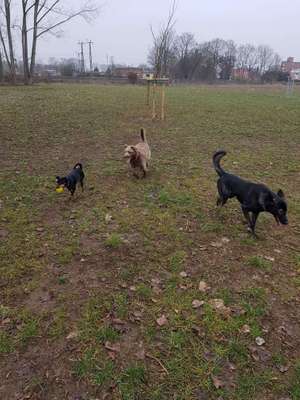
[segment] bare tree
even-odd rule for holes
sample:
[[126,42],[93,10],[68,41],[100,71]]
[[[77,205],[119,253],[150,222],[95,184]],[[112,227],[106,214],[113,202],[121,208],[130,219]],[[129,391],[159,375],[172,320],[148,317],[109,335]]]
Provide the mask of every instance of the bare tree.
[[244,45],[240,45],[237,50],[237,66],[243,70],[246,71],[253,72],[257,71],[257,62],[258,60],[257,55],[257,51],[256,47],[250,44],[246,44]]
[[282,60],[280,56],[278,55],[280,54],[274,53],[273,57],[272,58],[272,62],[269,68],[270,69],[271,69],[279,71],[281,68],[281,64]]
[[161,77],[168,73],[168,68],[170,60],[172,57],[172,49],[175,35],[174,32],[176,5],[176,0],[174,0],[169,10],[169,13],[166,24],[160,29],[158,33],[155,33],[151,25],[151,31],[153,39],[153,47],[150,52],[149,60],[152,64],[154,68],[155,72],[155,77]]
[[24,71],[24,80],[25,84],[31,84],[33,78],[36,59],[37,44],[39,39],[46,34],[51,34],[58,36],[61,34],[60,27],[75,18],[80,16],[88,20],[97,13],[98,8],[89,2],[86,3],[75,10],[67,10],[62,6],[63,0],[22,0],[22,23],[21,27],[22,35],[22,47]]
[[175,43],[175,47],[177,56],[179,59],[183,59],[188,56],[192,49],[196,46],[196,42],[193,34],[191,33],[186,32],[176,37]]
[[2,54],[1,49],[0,50],[0,82],[3,82],[4,80],[4,66]]
[[226,40],[228,41],[224,41],[224,43],[223,50],[219,57],[220,77],[221,79],[225,80],[229,80],[232,76],[232,72],[235,65],[236,59],[236,55],[237,51],[235,42],[232,40]]
[[193,69],[193,65],[191,55],[196,46],[196,42],[193,34],[189,33],[184,33],[176,37],[174,45],[174,51],[177,61],[176,71],[178,76],[181,78],[188,79],[191,77],[191,73]]
[[273,50],[270,46],[266,45],[259,45],[257,49],[257,61],[259,74],[262,75],[272,67],[276,61],[274,58],[276,56]]
[[[10,80],[14,85],[16,81],[16,64],[14,50],[12,31],[11,14],[11,0],[3,0],[0,4],[0,8],[1,16],[4,17],[4,24],[0,24],[0,40],[10,73]],[[5,35],[4,33],[5,30]],[[6,41],[7,38],[7,43]]]

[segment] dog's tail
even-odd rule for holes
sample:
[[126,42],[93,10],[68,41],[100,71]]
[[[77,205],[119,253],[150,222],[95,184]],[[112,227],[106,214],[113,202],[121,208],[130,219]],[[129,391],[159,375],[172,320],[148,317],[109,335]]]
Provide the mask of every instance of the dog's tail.
[[83,167],[81,163],[77,163],[76,165],[75,163],[74,169],[81,169],[82,171]]
[[140,133],[141,134],[141,138],[143,142],[147,143],[146,133],[144,129],[142,127]]
[[213,165],[218,175],[221,177],[225,172],[220,165],[220,160],[226,155],[226,151],[222,150],[218,150],[220,151],[215,152],[213,156]]

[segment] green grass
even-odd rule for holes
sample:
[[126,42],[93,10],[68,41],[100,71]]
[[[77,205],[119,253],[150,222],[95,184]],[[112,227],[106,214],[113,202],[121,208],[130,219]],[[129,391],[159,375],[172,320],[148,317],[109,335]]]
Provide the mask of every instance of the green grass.
[[148,286],[142,283],[136,287],[136,294],[142,299],[146,300],[151,298],[152,292],[151,287]]
[[[296,321],[300,318],[297,300],[299,293],[299,250],[300,205],[298,172],[300,144],[299,128],[300,89],[296,86],[294,95],[287,99],[284,86],[230,86],[172,85],[167,90],[167,117],[165,122],[151,121],[151,111],[145,104],[145,88],[140,86],[47,84],[30,87],[0,87],[1,143],[0,202],[0,397],[14,398],[20,394],[47,399],[84,396],[95,399],[108,394],[117,399],[180,400],[214,399],[239,400],[289,397],[299,400],[299,348],[294,329]],[[252,238],[247,231],[238,202],[232,199],[221,209],[216,209],[216,175],[211,164],[211,154],[221,147],[228,152],[222,163],[225,169],[251,180],[265,183],[275,191],[281,187],[287,195],[290,225],[280,230],[271,215],[261,214],[257,224],[258,238]],[[144,181],[132,177],[122,157],[123,145],[137,143],[141,126],[145,127],[153,156],[148,176]],[[67,173],[76,162],[83,162],[86,178],[86,191],[79,190],[71,201],[67,193],[55,194],[55,176]],[[251,348],[257,336],[264,337],[272,358],[264,367],[251,356]],[[211,377],[218,376],[227,382],[229,373],[234,385],[216,390]],[[222,299],[230,312],[224,315],[208,304],[211,299]],[[212,288],[206,293],[199,292],[198,285],[202,279]],[[205,301],[198,310],[191,307],[194,299]],[[167,319],[166,325],[159,327],[156,320],[164,314]],[[236,366],[234,372],[225,371],[228,361]],[[115,352],[105,348],[106,341],[117,347]],[[287,373],[281,373],[278,368],[291,363]],[[280,331],[280,325],[284,325],[291,335]],[[284,335],[288,336],[289,346],[283,346]],[[243,325],[249,325],[250,333],[243,333]],[[187,278],[180,275],[181,271],[188,272]]]
[[38,336],[39,330],[39,321],[30,317],[28,319],[27,317],[20,329],[20,331],[18,335],[18,339],[21,343],[21,344],[25,346],[26,345],[34,338]]
[[140,365],[134,365],[130,366],[124,370],[119,378],[118,382],[118,386],[121,396],[122,400],[131,400],[139,397],[139,392],[140,394],[142,388],[146,381],[146,372],[144,367]]
[[112,382],[115,377],[115,367],[112,361],[107,361],[102,368],[97,369],[97,370],[94,374],[93,379],[93,383],[94,381],[95,385],[100,386],[100,387],[107,383]]
[[8,334],[4,332],[0,332],[0,354],[5,354],[10,353],[13,349],[14,348],[13,345],[11,338]]
[[49,327],[48,333],[54,340],[61,337],[65,334],[66,334],[67,324],[67,316],[65,311],[64,308],[61,308],[57,310],[56,309],[52,322]]
[[261,270],[270,271],[272,268],[272,263],[269,261],[259,256],[253,256],[248,259],[248,263],[249,265]]
[[74,375],[79,378],[83,378],[88,376],[94,369],[95,367],[95,363],[94,354],[92,350],[87,350],[83,355],[81,359],[80,359],[74,364],[73,371]]
[[105,245],[110,248],[115,249],[116,249],[121,246],[122,242],[122,240],[120,236],[118,234],[114,233],[113,232],[105,241]]
[[107,386],[112,383],[116,380],[116,375],[115,366],[113,362],[101,356],[94,351],[89,349],[83,353],[82,357],[74,363],[73,370],[73,375],[78,379],[89,379],[92,385],[98,387],[102,387]]
[[300,398],[300,362],[298,361],[295,366],[294,372],[291,381],[291,385],[289,391],[290,395],[292,396],[292,400],[299,400]]
[[271,372],[267,370],[261,373],[252,373],[239,376],[237,389],[236,390],[236,399],[241,400],[253,399],[262,388],[266,388],[271,387],[272,383],[272,377]]
[[186,252],[184,251],[178,251],[170,257],[170,268],[172,272],[178,272],[183,266],[186,256]]
[[128,301],[128,296],[125,294],[120,293],[115,296],[114,297],[114,307],[117,317],[122,318],[123,318],[127,317],[128,313],[128,305],[129,299]]
[[117,330],[110,326],[102,326],[104,327],[100,327],[95,334],[95,336],[96,340],[103,344],[107,341],[112,342],[116,341],[120,336],[119,332]]

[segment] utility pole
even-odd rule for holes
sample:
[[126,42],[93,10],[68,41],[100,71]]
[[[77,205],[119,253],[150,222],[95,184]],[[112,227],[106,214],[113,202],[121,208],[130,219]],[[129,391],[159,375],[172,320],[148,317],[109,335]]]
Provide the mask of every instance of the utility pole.
[[81,53],[79,52],[77,53],[78,61],[78,71],[76,72],[80,72],[81,70]]
[[92,46],[93,42],[91,41],[88,42],[89,46],[89,54],[90,68],[90,72],[94,71],[93,70],[93,65],[92,50]]
[[80,72],[83,73],[85,72],[85,68],[84,51],[84,44],[86,43],[82,42],[77,43],[80,45]]

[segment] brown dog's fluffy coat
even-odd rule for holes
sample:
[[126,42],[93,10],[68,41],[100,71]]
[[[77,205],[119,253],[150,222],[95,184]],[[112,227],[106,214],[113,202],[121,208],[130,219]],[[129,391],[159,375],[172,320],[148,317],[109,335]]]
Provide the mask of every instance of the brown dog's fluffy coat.
[[133,172],[136,177],[140,177],[136,170],[142,171],[144,178],[148,170],[150,158],[151,158],[151,153],[144,129],[141,129],[141,140],[143,140],[134,146],[130,145],[126,145],[124,154],[124,158],[127,159],[128,164],[130,168]]

